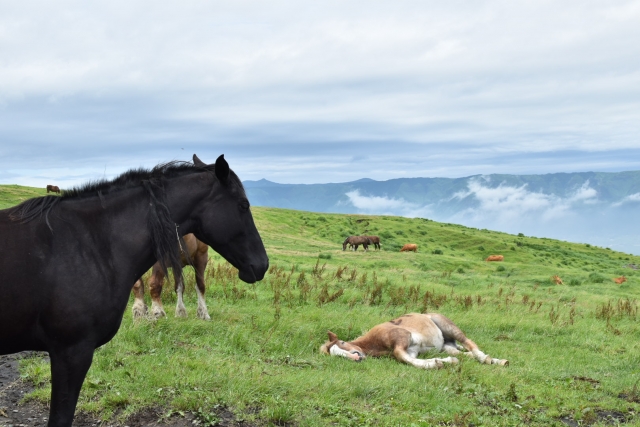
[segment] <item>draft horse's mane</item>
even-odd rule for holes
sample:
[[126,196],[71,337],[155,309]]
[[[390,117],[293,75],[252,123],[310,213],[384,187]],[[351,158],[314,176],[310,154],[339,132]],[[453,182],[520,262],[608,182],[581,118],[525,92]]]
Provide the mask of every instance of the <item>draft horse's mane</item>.
[[[182,268],[180,257],[180,248],[185,246],[180,236],[180,245],[176,244],[178,232],[170,214],[166,199],[164,184],[164,179],[205,171],[209,172],[215,177],[215,165],[197,166],[191,163],[180,161],[174,161],[157,165],[151,169],[140,168],[128,170],[112,180],[96,180],[67,190],[63,190],[60,196],[47,195],[30,199],[14,207],[9,209],[9,220],[26,223],[43,217],[50,230],[54,231],[49,221],[49,216],[52,210],[63,200],[74,200],[98,197],[104,209],[104,195],[132,188],[143,186],[150,197],[150,202],[153,207],[149,212],[147,223],[152,242],[152,247],[156,258],[160,263],[166,275],[168,266],[181,274]],[[239,189],[244,192],[242,184],[238,177],[230,170],[229,179],[235,182]]]

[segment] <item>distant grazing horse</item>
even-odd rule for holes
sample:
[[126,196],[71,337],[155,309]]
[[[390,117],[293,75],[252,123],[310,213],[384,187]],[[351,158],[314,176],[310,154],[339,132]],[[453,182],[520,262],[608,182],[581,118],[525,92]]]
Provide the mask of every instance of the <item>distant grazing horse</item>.
[[551,281],[557,285],[559,285],[563,284],[563,280],[557,275],[553,275],[555,276],[551,276]]
[[343,251],[346,250],[347,245],[353,248],[354,251],[357,251],[359,245],[363,245],[364,250],[368,252],[368,246],[372,242],[365,236],[348,236],[343,243]]
[[504,256],[502,255],[490,255],[484,260],[487,261],[496,261],[501,262],[499,261],[504,261]]
[[[205,292],[205,284],[204,275],[208,259],[208,246],[199,240],[192,234],[188,234],[183,237],[185,243],[180,245],[180,260],[182,266],[192,265],[196,275],[196,289],[198,301],[197,317],[206,320],[210,320],[204,296]],[[152,273],[148,282],[149,290],[152,300],[152,315],[156,318],[166,316],[162,303],[161,296],[165,275],[161,263],[157,261],[152,268]],[[141,278],[134,285],[132,289],[135,299],[132,309],[134,318],[141,317],[147,313],[147,307],[144,301],[144,285]],[[178,271],[174,271],[174,278],[175,290],[177,294],[176,317],[188,317],[183,300],[184,284],[182,276]]]
[[47,185],[46,187],[47,193],[52,192],[60,194],[60,190],[58,186],[51,185]]
[[230,169],[222,155],[213,166],[205,164],[194,155],[193,163],[175,162],[158,165],[150,170],[139,169],[129,170],[113,180],[93,182],[64,192],[61,196],[44,196],[28,200],[15,207],[0,212],[0,355],[28,350],[49,352],[52,382],[48,427],[71,427],[78,397],[96,348],[110,341],[119,329],[133,283],[159,259],[164,269],[182,270],[178,237],[191,233],[212,248],[239,270],[239,278],[249,284],[263,279],[269,263],[263,243],[255,226],[241,181]]
[[[444,363],[459,363],[456,355],[463,354],[486,364],[509,365],[507,360],[492,358],[481,351],[475,343],[466,337],[464,333],[448,318],[440,314],[434,313],[426,314],[410,313],[385,323],[377,325],[364,335],[349,342],[342,341],[332,332],[328,330],[328,340],[320,348],[320,352],[326,354],[334,356],[341,356],[356,361],[361,361],[367,356],[376,357],[392,355],[399,361],[412,365],[419,368],[429,369],[442,367]],[[446,358],[418,359],[418,355],[432,350],[439,351],[444,351],[450,356]],[[457,346],[456,341],[462,344]]]
[[381,249],[380,244],[380,240],[379,236],[375,236],[363,236],[366,237],[370,240],[370,244],[374,244],[374,249],[380,250]]
[[401,248],[400,252],[404,252],[409,251],[417,252],[417,248],[418,248],[417,244],[406,244]]
[[627,281],[627,279],[624,275],[617,278],[614,278],[613,281],[617,284],[621,284]]

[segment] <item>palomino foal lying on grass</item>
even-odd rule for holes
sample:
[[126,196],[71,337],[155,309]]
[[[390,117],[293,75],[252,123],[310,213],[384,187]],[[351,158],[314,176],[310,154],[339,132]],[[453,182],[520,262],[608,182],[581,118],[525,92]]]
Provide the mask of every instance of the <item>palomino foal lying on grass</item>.
[[[458,359],[454,356],[462,353],[479,361],[486,364],[508,365],[508,361],[503,359],[494,359],[482,352],[474,342],[467,338],[461,330],[449,319],[441,314],[433,313],[426,314],[410,313],[385,323],[377,325],[364,335],[350,342],[340,341],[334,332],[328,331],[329,340],[320,347],[320,351],[325,354],[344,357],[356,361],[364,359],[365,355],[375,357],[392,355],[399,361],[421,368],[429,369],[442,367],[444,363],[458,363]],[[446,358],[418,359],[418,355],[432,350],[444,351],[450,356]],[[456,341],[462,344],[457,346]]]

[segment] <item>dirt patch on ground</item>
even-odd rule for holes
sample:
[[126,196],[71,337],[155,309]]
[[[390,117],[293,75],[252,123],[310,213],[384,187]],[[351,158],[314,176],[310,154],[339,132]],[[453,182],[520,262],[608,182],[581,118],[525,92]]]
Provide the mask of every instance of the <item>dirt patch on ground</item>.
[[[33,390],[32,385],[20,379],[18,369],[19,361],[30,353],[19,353],[10,355],[0,356],[0,427],[46,427],[48,416],[49,408],[41,403],[32,401],[24,403],[20,403],[24,396]],[[90,414],[77,413],[73,425],[75,427],[190,427],[206,424],[195,414],[185,412],[184,416],[176,414],[169,417],[162,417],[167,411],[160,408],[148,408],[130,417],[124,422],[106,422],[99,420]],[[224,408],[217,408],[215,412],[217,419],[217,426],[228,427],[257,427],[261,425],[244,421],[238,421],[233,413]]]

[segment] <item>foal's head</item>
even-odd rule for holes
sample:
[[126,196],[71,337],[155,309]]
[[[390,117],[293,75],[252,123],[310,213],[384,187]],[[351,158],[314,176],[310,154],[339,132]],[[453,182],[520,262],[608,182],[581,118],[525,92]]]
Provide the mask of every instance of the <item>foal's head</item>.
[[358,362],[364,359],[365,355],[362,349],[358,346],[351,343],[339,340],[336,334],[328,330],[328,336],[329,340],[320,347],[320,352],[332,356],[340,356]]

